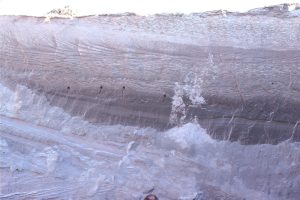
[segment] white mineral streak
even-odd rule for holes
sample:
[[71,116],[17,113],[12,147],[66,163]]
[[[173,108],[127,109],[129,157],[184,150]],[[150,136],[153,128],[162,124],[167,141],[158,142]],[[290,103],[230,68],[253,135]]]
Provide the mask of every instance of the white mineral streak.
[[[170,117],[170,123],[175,124],[179,122],[183,122],[186,117],[186,111],[187,107],[191,106],[200,106],[205,103],[205,100],[202,95],[202,91],[203,79],[204,79],[211,74],[212,74],[210,78],[215,79],[217,71],[218,71],[218,66],[215,65],[213,59],[213,54],[209,53],[208,61],[209,65],[202,68],[202,70],[197,70],[197,73],[193,73],[191,72],[187,74],[184,80],[184,84],[180,85],[179,83],[175,83],[174,90],[174,94],[172,98],[172,107]],[[187,96],[190,103],[191,104],[187,105],[186,104],[183,99],[183,96]]]
[[184,120],[186,116],[186,106],[183,100],[184,91],[182,86],[181,86],[177,83],[175,83],[174,91],[174,95],[172,98],[172,107],[170,117],[170,123],[175,124],[176,124],[179,122]]
[[[184,85],[180,85],[179,83],[175,83],[174,91],[174,95],[172,98],[172,107],[170,117],[170,123],[174,124],[183,123],[185,118],[186,118],[186,111],[187,107],[191,106],[200,106],[200,105],[205,103],[205,99],[201,96],[202,91],[201,87],[203,83],[203,80],[195,74],[194,73],[190,73],[185,77],[184,81]],[[188,101],[189,101],[188,105],[184,102],[183,98],[184,96],[188,97]],[[201,76],[204,73],[200,73]]]

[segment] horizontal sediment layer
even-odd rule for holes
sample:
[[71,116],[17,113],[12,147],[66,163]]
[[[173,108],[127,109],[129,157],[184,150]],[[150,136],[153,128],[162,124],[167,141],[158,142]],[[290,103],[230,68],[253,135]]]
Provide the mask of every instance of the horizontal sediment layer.
[[119,17],[105,16],[94,16],[70,19],[52,19],[47,22],[44,18],[4,16],[0,16],[0,38],[1,82],[13,88],[18,84],[27,86],[38,94],[45,96],[50,104],[62,108],[73,116],[80,116],[92,123],[133,125],[143,127],[151,127],[162,130],[191,121],[196,120],[215,138],[241,142],[245,144],[268,143],[275,144],[285,140],[300,141],[300,66],[299,17],[289,18],[264,15],[236,15],[181,16],[156,16],[146,17],[128,15]]

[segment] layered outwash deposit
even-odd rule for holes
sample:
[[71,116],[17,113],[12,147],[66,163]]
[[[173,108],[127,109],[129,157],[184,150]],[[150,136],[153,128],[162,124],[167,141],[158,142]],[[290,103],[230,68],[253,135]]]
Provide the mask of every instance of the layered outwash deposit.
[[46,96],[51,105],[59,106],[72,115],[84,117],[88,122],[130,125],[156,128],[162,130],[196,119],[215,138],[241,142],[246,144],[265,143],[276,143],[289,139],[299,141],[300,127],[298,126],[300,118],[300,40],[299,6],[294,5],[292,12],[287,4],[263,9],[252,10],[247,13],[213,12],[185,15],[156,15],[147,17],[131,15],[87,16],[70,19],[53,18],[48,21],[43,17],[1,16],[0,20],[1,26],[1,81],[13,87],[17,84],[22,84],[35,91]]
[[151,192],[163,199],[299,199],[300,159],[300,6],[296,4],[275,6],[251,10],[245,13],[217,11],[185,15],[175,14],[140,16],[132,14],[75,17],[71,19],[56,17],[0,16],[0,199],[142,199]]

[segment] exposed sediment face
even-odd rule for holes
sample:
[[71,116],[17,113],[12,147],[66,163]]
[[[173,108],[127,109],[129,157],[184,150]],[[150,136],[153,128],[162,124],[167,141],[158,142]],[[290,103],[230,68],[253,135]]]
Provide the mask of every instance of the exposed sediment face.
[[246,13],[233,13],[221,11],[183,15],[155,15],[151,16],[119,15],[88,16],[70,19],[16,16],[0,16],[0,153],[0,198],[11,199],[41,199],[45,198],[90,199],[140,199],[152,191],[162,199],[217,199],[295,199],[299,198],[300,134],[300,9],[297,5],[291,10],[287,4],[272,7],[252,10]]
[[[145,17],[141,16],[93,16],[70,19],[54,18],[47,22],[45,18],[2,16],[0,20],[1,26],[1,79],[10,85],[23,84],[46,96],[51,104],[61,107],[72,115],[81,116],[91,122],[102,123],[132,125],[143,127],[151,127],[164,130],[178,124],[185,123],[197,117],[200,124],[207,129],[209,134],[219,139],[238,140],[245,144],[266,143],[276,143],[290,138],[299,142],[300,129],[298,125],[300,118],[300,67],[299,18],[297,9],[291,12],[273,9],[266,14],[262,14],[262,9],[243,14],[213,12],[204,14],[178,15],[173,16],[163,15]],[[174,104],[176,97],[182,105]]]
[[236,200],[247,199],[265,199],[276,200],[287,199],[296,200],[300,194],[299,188],[300,170],[300,147],[298,142],[285,142],[275,145],[268,144],[244,145],[235,142],[214,140],[207,134],[205,129],[195,123],[188,123],[180,127],[176,127],[163,132],[159,132],[151,128],[141,128],[133,126],[111,125],[96,125],[88,122],[79,117],[75,117],[67,113],[61,108],[50,105],[46,97],[37,94],[24,86],[18,84],[13,91],[0,84],[0,100],[8,103],[0,105],[0,187],[1,191],[0,198],[7,199],[117,199],[141,199],[149,193],[154,193],[161,199],[186,199],[191,200],[196,197],[207,200],[220,199]]

